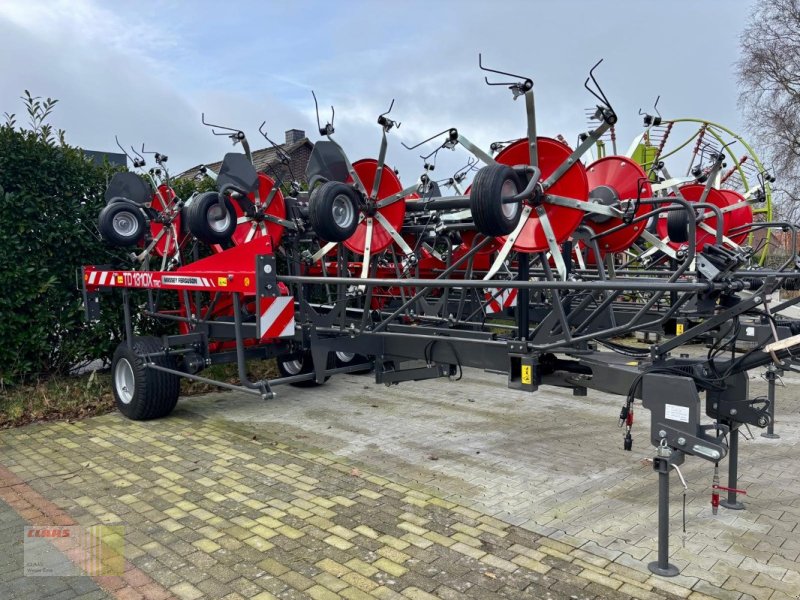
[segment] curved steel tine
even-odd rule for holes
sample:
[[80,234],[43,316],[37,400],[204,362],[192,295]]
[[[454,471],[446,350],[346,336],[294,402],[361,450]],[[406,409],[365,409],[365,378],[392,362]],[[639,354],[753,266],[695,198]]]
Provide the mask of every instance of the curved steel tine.
[[386,112],[380,114],[379,117],[384,117],[390,113],[392,109],[395,102],[395,101],[394,97],[391,102],[390,106]]
[[328,135],[334,131],[335,110],[332,104],[331,106],[332,114],[330,123],[325,126],[327,127],[322,129],[319,114],[319,110],[317,98],[315,94],[314,90],[311,90],[315,105],[316,118],[318,126],[318,129],[321,135]]
[[[264,120],[257,131],[269,142],[276,152],[279,161],[286,166],[289,172],[289,175],[294,182],[295,178],[291,165],[291,159],[281,146],[275,143],[268,135],[268,134],[264,128],[266,120]],[[276,177],[276,179],[281,179],[280,175],[274,167],[270,167],[273,173]]]
[[316,118],[317,123],[318,127],[318,130],[322,130],[319,116],[319,112],[318,103],[314,90],[312,89],[311,91],[315,106]]
[[406,145],[404,141],[400,143],[408,150],[412,150],[440,136],[446,133],[449,133],[453,128],[448,128],[412,146]]
[[127,158],[133,162],[134,160],[127,152],[124,148],[120,143],[116,134],[115,136],[115,140],[117,145],[122,151],[126,156]]
[[469,156],[467,165],[461,168],[456,170],[453,175],[453,179],[458,180],[459,177],[465,177],[467,173],[475,170],[475,166],[478,161],[470,157]]
[[434,158],[434,164],[439,151],[443,148],[440,146],[427,155],[420,155],[420,159],[421,158],[425,161],[427,161],[432,155]]
[[[589,71],[589,75],[584,82],[584,86],[596,99],[613,112],[613,109],[611,105],[594,75],[594,72],[598,66],[605,60],[601,58]],[[597,89],[597,93],[588,86],[590,79]]]
[[214,131],[214,128],[222,129],[226,130],[230,132],[237,132],[241,131],[237,129],[210,123],[206,122],[204,115],[204,113],[201,113],[201,122],[206,126],[212,128],[212,133],[215,135],[229,135],[225,133],[221,133]]
[[[532,87],[532,81],[530,78],[520,75],[502,71],[485,67],[482,63],[482,54],[479,52],[479,68],[484,71],[524,80],[526,82],[530,81]],[[484,77],[486,84],[492,86],[504,86],[517,84],[517,82],[494,82],[496,83],[489,82],[488,77]]]
[[143,161],[145,160],[143,155],[137,152],[133,146],[131,144],[131,148],[134,153]]

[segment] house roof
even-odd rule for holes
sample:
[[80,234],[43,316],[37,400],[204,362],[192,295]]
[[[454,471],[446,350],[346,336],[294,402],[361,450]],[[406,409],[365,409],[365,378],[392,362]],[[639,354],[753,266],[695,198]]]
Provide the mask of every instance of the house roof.
[[[278,150],[274,147],[270,146],[259,150],[252,151],[252,156],[254,165],[257,171],[260,172],[267,170],[269,166],[276,167],[281,164],[278,155]],[[214,163],[206,163],[197,165],[179,174],[176,178],[193,178],[198,175],[202,166],[205,166],[214,172],[218,172],[223,161],[219,161]],[[303,147],[313,148],[313,143],[306,137],[295,142],[278,145],[278,148],[291,157],[297,150]],[[305,173],[295,173],[296,177],[304,178]]]

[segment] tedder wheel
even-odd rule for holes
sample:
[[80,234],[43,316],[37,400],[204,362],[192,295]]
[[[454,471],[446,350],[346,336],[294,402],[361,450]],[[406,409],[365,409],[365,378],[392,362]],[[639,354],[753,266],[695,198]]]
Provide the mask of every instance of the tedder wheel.
[[680,244],[688,242],[688,236],[689,214],[684,209],[670,211],[667,215],[667,220],[666,224],[669,241]]
[[372,372],[373,367],[372,362],[368,357],[350,352],[338,351],[333,354],[335,354],[337,367],[343,367],[358,364],[364,364],[364,369],[351,372],[354,374],[366,374]]
[[309,220],[315,232],[324,242],[343,242],[352,236],[358,225],[358,205],[356,193],[352,186],[337,181],[329,181],[316,188],[312,193],[309,200]]
[[160,418],[169,415],[176,405],[180,390],[180,378],[174,375],[146,367],[146,360],[164,367],[175,368],[174,359],[170,357],[153,357],[145,360],[142,355],[160,352],[162,348],[159,339],[152,337],[135,337],[131,349],[126,342],[121,343],[115,351],[112,362],[112,377],[113,391],[117,407],[126,417],[136,421]]
[[229,241],[237,225],[236,213],[230,200],[226,197],[224,201],[224,207],[219,205],[219,194],[215,192],[206,192],[194,198],[186,213],[188,229],[197,239],[208,244],[220,244]]
[[98,216],[98,228],[104,239],[114,246],[126,247],[135,245],[144,237],[146,224],[144,216],[139,206],[127,199],[120,199],[104,207]]
[[470,199],[471,209],[476,228],[486,236],[501,236],[509,234],[516,228],[521,214],[520,203],[502,203],[501,198],[516,195],[521,191],[519,178],[510,166],[498,164],[484,166],[476,175],[470,191]]
[[[304,374],[308,374],[313,372],[313,362],[310,350],[305,352],[293,353],[276,358],[277,367],[281,377],[289,377]],[[319,385],[314,379],[310,379],[291,383],[290,385],[303,388],[315,387]],[[332,369],[336,367],[336,358],[334,353],[329,353],[326,366],[327,369]],[[326,376],[324,381],[327,382],[330,377]]]

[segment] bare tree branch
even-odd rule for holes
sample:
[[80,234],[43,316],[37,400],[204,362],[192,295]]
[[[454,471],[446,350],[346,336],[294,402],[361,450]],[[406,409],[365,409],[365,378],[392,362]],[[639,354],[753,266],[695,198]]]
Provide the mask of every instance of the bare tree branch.
[[741,91],[739,101],[746,120],[746,126],[758,141],[758,149],[778,180],[778,185],[773,186],[773,200],[779,216],[793,220],[800,215],[800,0],[761,0],[754,8],[749,21],[740,39],[742,52],[736,66]]

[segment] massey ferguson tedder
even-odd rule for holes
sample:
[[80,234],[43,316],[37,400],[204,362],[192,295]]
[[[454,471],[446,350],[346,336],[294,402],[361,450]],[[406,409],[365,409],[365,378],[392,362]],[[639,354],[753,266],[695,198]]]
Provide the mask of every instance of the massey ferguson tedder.
[[[541,385],[568,387],[581,396],[590,388],[621,395],[625,449],[631,449],[634,400],[651,411],[654,466],[660,478],[659,557],[650,570],[664,576],[678,573],[668,561],[668,474],[690,454],[717,464],[730,453],[728,487],[714,486],[714,502],[727,490],[725,505],[735,509],[738,430],[742,425],[768,427],[774,417],[774,398],[750,398],[747,371],[766,366],[785,368],[800,340],[800,324],[780,314],[800,298],[779,302],[779,290],[798,288],[795,226],[770,220],[770,176],[740,137],[711,122],[644,116],[645,131],[623,155],[616,152],[616,114],[591,72],[584,85],[595,99],[590,128],[572,148],[564,139],[538,136],[532,80],[480,66],[483,71],[512,80],[487,84],[506,87],[525,104],[526,126],[517,139],[481,148],[452,126],[422,143],[432,150],[426,159],[445,149],[468,152],[467,168],[449,178],[435,182],[428,160],[420,179],[405,187],[387,163],[388,134],[399,125],[385,113],[377,118],[381,137],[377,157],[352,161],[334,138],[333,120],[321,126],[306,175],[310,191],[255,171],[245,135],[237,130],[222,131],[245,151],[227,154],[215,178],[216,190],[181,199],[172,190],[163,155],[155,154],[156,168],[146,172],[141,154],[133,162],[142,173],[117,173],[110,183],[98,227],[109,243],[131,249],[129,266],[86,266],[81,275],[88,318],[97,316],[102,293],[117,291],[124,300],[125,342],[118,347],[112,365],[114,394],[120,411],[136,421],[167,416],[177,404],[181,376],[272,398],[278,385],[314,386],[339,373],[374,370],[376,381],[390,384],[439,377],[457,377],[464,366],[507,372],[509,387],[534,392]],[[763,267],[771,233],[790,237],[792,254],[778,266]],[[279,379],[254,381],[247,375],[246,360],[277,358]],[[199,374],[209,365],[236,362],[241,384],[210,381]],[[675,334],[648,349],[626,345],[622,338],[639,330]],[[174,325],[173,333],[159,338],[136,335],[141,315]],[[709,345],[708,354],[697,359],[671,354],[682,345],[699,341]],[[668,170],[679,160],[690,162],[685,174]],[[475,177],[463,193],[460,188],[471,170]],[[739,343],[748,342],[749,349],[737,354]],[[677,132],[691,126],[688,138]]]

